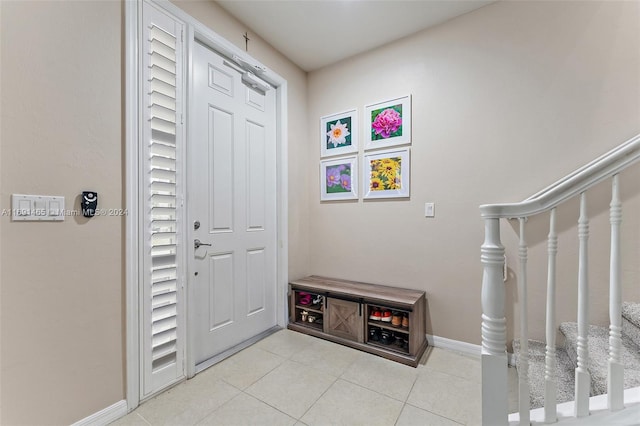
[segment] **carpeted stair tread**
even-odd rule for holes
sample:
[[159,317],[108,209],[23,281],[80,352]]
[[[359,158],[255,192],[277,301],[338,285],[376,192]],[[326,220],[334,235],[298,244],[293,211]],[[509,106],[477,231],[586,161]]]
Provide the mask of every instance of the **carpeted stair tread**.
[[632,323],[623,316],[622,323],[622,332],[623,336],[629,339],[636,345],[640,347],[640,328]]
[[638,346],[640,346],[640,303],[624,302],[622,306],[622,333],[633,341]]
[[[545,372],[545,343],[533,340],[529,340],[529,369],[528,369],[530,389],[530,399],[531,409],[539,408],[544,406]],[[556,369],[557,391],[557,402],[560,403],[573,400],[574,388],[574,370],[575,368],[565,350],[561,348],[557,348],[556,352],[557,364]],[[513,347],[517,369],[519,366],[520,355],[521,349],[520,340],[514,340]]]
[[623,302],[622,307],[622,316],[626,319],[631,323],[640,329],[640,303],[627,302]]
[[[591,376],[591,393],[593,396],[607,393],[607,388],[609,333],[607,328],[591,325],[588,332],[589,372]],[[624,366],[624,385],[625,389],[640,386],[640,347],[633,343],[629,337],[623,335],[622,342],[622,350],[621,359]],[[562,323],[559,330],[565,335],[565,349],[575,366],[577,364],[577,323]]]

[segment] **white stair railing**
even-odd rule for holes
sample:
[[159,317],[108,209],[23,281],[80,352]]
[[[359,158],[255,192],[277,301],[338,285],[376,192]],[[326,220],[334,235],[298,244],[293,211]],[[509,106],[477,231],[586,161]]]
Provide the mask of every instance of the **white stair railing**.
[[527,245],[524,237],[526,219],[544,212],[550,211],[550,226],[548,240],[548,270],[546,319],[545,423],[557,422],[556,341],[556,255],[558,250],[556,228],[556,207],[570,199],[580,195],[580,215],[578,219],[579,256],[578,277],[578,367],[576,371],[576,391],[575,416],[579,417],[589,415],[590,376],[588,370],[588,252],[589,222],[586,206],[586,190],[606,179],[612,178],[612,195],[610,207],[611,238],[610,273],[610,334],[608,391],[609,410],[623,410],[623,367],[621,361],[621,289],[620,238],[621,206],[618,173],[640,160],[640,134],[633,138],[529,198],[519,203],[484,205],[480,207],[485,224],[485,239],[481,249],[483,269],[482,298],[482,424],[487,425],[508,425],[508,404],[505,299],[505,285],[503,279],[504,257],[505,250],[500,240],[500,220],[517,218],[520,222],[520,236],[519,251],[520,267],[519,288],[521,304],[521,320],[520,335],[522,346],[519,392],[520,424],[529,425],[529,380],[527,372],[528,357],[527,297]]
[[558,247],[556,229],[556,208],[552,208],[550,214],[550,228],[548,236],[548,265],[547,288],[546,317],[546,331],[545,335],[546,339],[545,364],[545,422],[550,423],[557,421],[557,394],[556,367],[557,362],[556,353],[556,297],[556,258]]
[[622,219],[622,207],[619,192],[619,176],[615,175],[612,181],[612,198],[610,206],[611,239],[610,270],[610,300],[609,305],[610,323],[609,344],[608,377],[607,387],[608,391],[608,404],[611,410],[619,410],[624,407],[623,396],[624,387],[623,368],[621,360],[621,341],[622,319],[621,307],[622,303],[621,288],[621,266],[620,243],[620,226]]
[[528,346],[528,317],[527,284],[527,272],[528,248],[525,238],[525,225],[526,221],[523,217],[519,219],[520,231],[519,253],[520,265],[520,279],[518,288],[521,302],[520,319],[521,353],[519,363],[521,367],[518,371],[519,379],[519,408],[521,423],[528,425],[530,421],[530,388],[528,370],[529,363]]
[[588,315],[588,298],[589,294],[588,281],[588,252],[589,220],[587,214],[586,195],[583,191],[580,196],[580,216],[578,222],[579,254],[578,279],[578,327],[577,350],[577,367],[575,371],[575,395],[576,399],[575,412],[576,417],[582,417],[589,415],[589,397],[591,382],[588,367],[589,360],[588,347],[588,330],[589,326]]

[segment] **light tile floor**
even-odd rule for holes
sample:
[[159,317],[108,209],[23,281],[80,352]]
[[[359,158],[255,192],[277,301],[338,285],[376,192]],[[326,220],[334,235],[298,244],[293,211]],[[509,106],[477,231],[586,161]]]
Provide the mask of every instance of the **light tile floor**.
[[[481,425],[480,381],[481,377],[480,359],[444,349],[428,348],[418,367],[414,368],[326,341],[288,330],[282,330],[144,403],[136,410],[112,424],[116,426],[147,425],[348,425]],[[510,386],[516,383],[515,369],[509,368]],[[510,401],[512,411],[516,411],[515,401]]]

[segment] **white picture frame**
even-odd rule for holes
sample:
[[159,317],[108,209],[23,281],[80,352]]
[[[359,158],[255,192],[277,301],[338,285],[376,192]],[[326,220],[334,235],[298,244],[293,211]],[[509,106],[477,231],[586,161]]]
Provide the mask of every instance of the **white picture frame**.
[[351,200],[358,200],[358,159],[355,154],[354,156],[345,157],[320,161],[320,201]]
[[363,189],[363,199],[410,198],[410,149],[407,147],[373,152],[365,153],[363,157],[362,171]]
[[388,147],[411,144],[411,95],[407,95],[400,97],[367,105],[364,107],[364,146],[365,150],[369,150]]
[[358,135],[359,131],[358,118],[358,112],[355,108],[346,111],[325,116],[320,118],[320,130],[321,158],[354,153],[358,152]]

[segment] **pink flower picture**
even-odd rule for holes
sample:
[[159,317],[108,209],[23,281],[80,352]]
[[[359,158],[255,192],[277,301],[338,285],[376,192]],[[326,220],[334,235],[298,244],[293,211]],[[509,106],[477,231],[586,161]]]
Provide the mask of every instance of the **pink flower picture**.
[[365,116],[368,128],[365,128],[365,150],[404,145],[411,144],[412,120],[411,109],[411,95],[399,97],[367,105],[365,105]]
[[398,104],[390,107],[374,110],[371,113],[371,140],[377,140],[386,139],[399,136],[402,136],[403,129],[402,104]]
[[402,136],[402,104],[387,108],[379,109],[371,112],[371,140],[375,140],[386,139],[397,136]]

